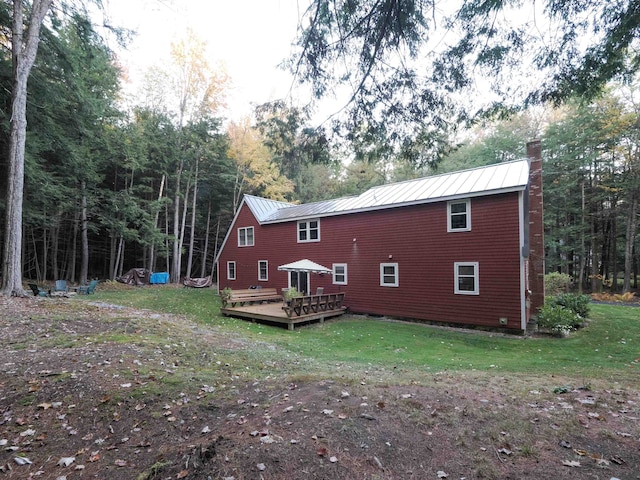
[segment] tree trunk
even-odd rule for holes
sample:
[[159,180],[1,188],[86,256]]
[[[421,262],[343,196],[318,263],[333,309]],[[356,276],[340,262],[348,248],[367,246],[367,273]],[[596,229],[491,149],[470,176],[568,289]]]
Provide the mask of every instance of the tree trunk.
[[[150,246],[149,259],[149,269],[152,273],[155,269],[156,263],[155,242],[153,240]],[[162,200],[166,175],[162,174],[161,183],[159,190],[158,199],[158,203]],[[159,213],[160,209],[156,208],[155,216],[153,225],[154,229],[157,228],[159,217]]]
[[61,211],[58,211],[54,218],[55,218],[55,225],[50,229],[51,235],[51,249],[52,271],[53,276],[54,280],[62,278],[60,273],[59,266],[59,249],[60,225],[60,221],[62,213]]
[[199,163],[197,159],[196,159],[194,183],[192,205],[192,209],[191,220],[189,249],[187,267],[186,273],[186,277],[191,277],[191,273],[193,261],[195,230],[196,213],[197,197],[198,173]]
[[27,94],[27,84],[31,69],[35,60],[39,43],[41,26],[53,0],[33,0],[30,18],[27,19],[28,27],[26,40],[24,36],[23,0],[13,0],[13,18],[11,39],[13,75],[12,82],[11,108],[7,189],[4,247],[0,294],[26,296],[22,284],[22,223],[24,180],[24,161],[27,121],[26,116]]
[[585,276],[585,270],[587,262],[586,242],[585,237],[585,227],[586,229],[585,220],[586,213],[585,210],[585,190],[584,179],[581,185],[581,245],[580,263],[578,279],[578,289],[579,293],[583,293],[583,288]]
[[601,243],[598,240],[599,235],[597,221],[597,215],[594,214],[590,223],[591,225],[591,293],[602,293],[602,280],[600,268],[601,264],[601,255],[599,247]]
[[214,253],[213,257],[214,259],[212,263],[211,273],[212,281],[215,281],[214,278],[215,269],[216,265],[216,261],[218,250],[219,234],[220,230],[220,226],[221,220],[219,215],[217,225],[215,242],[214,247]]
[[169,251],[170,253],[169,232],[169,211],[168,204],[165,204],[165,233],[166,231],[165,240],[165,253],[166,251],[165,257],[166,271],[169,272],[171,271],[170,266],[170,258]]
[[39,283],[41,280],[41,275],[40,271],[37,245],[34,232],[33,233],[33,229],[31,232],[33,248],[34,253],[33,254],[35,273],[36,271],[36,278]]
[[71,243],[71,247],[70,258],[68,264],[69,279],[72,283],[76,283],[76,265],[77,249],[78,225],[79,220],[77,210],[74,214],[73,230]]
[[114,266],[114,270],[112,273],[112,279],[116,279],[118,277],[122,275],[123,266],[124,250],[124,238],[119,235],[115,258]]
[[631,289],[631,278],[633,267],[633,249],[636,237],[638,216],[638,196],[634,191],[631,196],[627,213],[627,221],[625,241],[624,270],[623,293],[629,292]]
[[119,242],[119,259],[120,259],[118,267],[118,272],[117,277],[123,276],[124,260],[125,241],[123,236],[121,236]]
[[48,263],[49,241],[49,230],[45,228],[43,232],[42,251],[42,265],[40,269],[40,273],[39,280],[45,280],[48,276]]
[[86,183],[84,179],[81,182],[81,259],[80,282],[83,285],[87,283],[88,277],[89,249],[88,238],[88,223],[87,206]]
[[233,196],[233,213],[236,213],[240,203],[244,182],[244,176],[241,171],[240,166],[238,166],[236,172],[234,187]]
[[180,185],[183,166],[183,162],[181,159],[176,169],[176,185],[174,195],[174,221],[173,230],[174,234],[173,245],[173,251],[171,275],[172,281],[176,284],[180,282],[181,270],[180,239]]
[[[178,263],[178,272],[181,272],[182,250],[183,250],[185,229],[186,229],[186,220],[188,208],[188,203],[189,191],[191,187],[191,175],[189,175],[186,186],[185,191],[185,197],[183,202],[182,215],[180,224],[179,245],[179,249],[180,257]],[[179,274],[175,283],[180,283],[180,276]]]
[[116,271],[116,237],[115,230],[111,228],[111,233],[109,236],[110,245],[109,266],[109,276],[111,280],[115,280],[116,276],[115,277]]
[[202,262],[200,274],[200,278],[205,277],[207,259],[208,249],[210,230],[210,222],[211,218],[212,204],[211,199],[209,199],[208,206],[207,221],[206,226],[204,248],[203,246]]

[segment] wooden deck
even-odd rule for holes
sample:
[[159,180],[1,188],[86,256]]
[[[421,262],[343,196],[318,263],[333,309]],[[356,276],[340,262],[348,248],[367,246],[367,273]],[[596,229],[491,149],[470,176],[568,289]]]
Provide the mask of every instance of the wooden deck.
[[326,319],[343,315],[346,311],[345,306],[337,309],[288,317],[282,308],[282,302],[273,302],[271,303],[265,303],[232,307],[228,306],[220,309],[221,313],[226,316],[247,319],[254,321],[261,321],[287,325],[289,330],[293,330],[296,324],[307,323],[318,321],[321,323]]

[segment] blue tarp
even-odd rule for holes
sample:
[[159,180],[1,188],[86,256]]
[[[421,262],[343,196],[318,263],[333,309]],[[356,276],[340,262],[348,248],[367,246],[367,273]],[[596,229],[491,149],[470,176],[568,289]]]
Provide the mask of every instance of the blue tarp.
[[167,272],[156,272],[151,274],[150,279],[150,283],[153,284],[167,284],[169,280],[169,273]]

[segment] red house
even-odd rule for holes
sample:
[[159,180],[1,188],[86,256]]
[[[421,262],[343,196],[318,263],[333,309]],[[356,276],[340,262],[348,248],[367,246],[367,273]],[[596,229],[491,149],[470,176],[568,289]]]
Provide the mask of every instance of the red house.
[[[218,256],[218,288],[244,289],[253,286],[284,288],[294,286],[303,291],[312,292],[323,286],[324,293],[345,292],[345,302],[350,312],[524,331],[530,316],[544,301],[544,263],[540,142],[534,141],[527,145],[527,159],[375,187],[360,195],[308,204],[297,205],[246,195],[237,212]],[[322,274],[279,271],[277,266],[308,258],[333,272]]]

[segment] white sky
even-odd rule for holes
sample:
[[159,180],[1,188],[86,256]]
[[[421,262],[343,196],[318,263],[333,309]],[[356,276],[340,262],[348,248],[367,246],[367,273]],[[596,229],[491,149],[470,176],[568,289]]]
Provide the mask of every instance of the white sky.
[[226,116],[235,119],[251,113],[251,104],[260,104],[286,95],[290,88],[292,80],[290,75],[276,67],[291,53],[291,44],[296,35],[299,15],[303,13],[306,2],[302,0],[104,0],[106,16],[112,25],[135,30],[137,34],[127,51],[121,54],[121,60],[127,67],[132,78],[140,78],[148,67],[168,60],[170,42],[184,36],[189,27],[208,42],[211,65],[223,62],[232,81],[232,88],[228,97],[229,111]]

